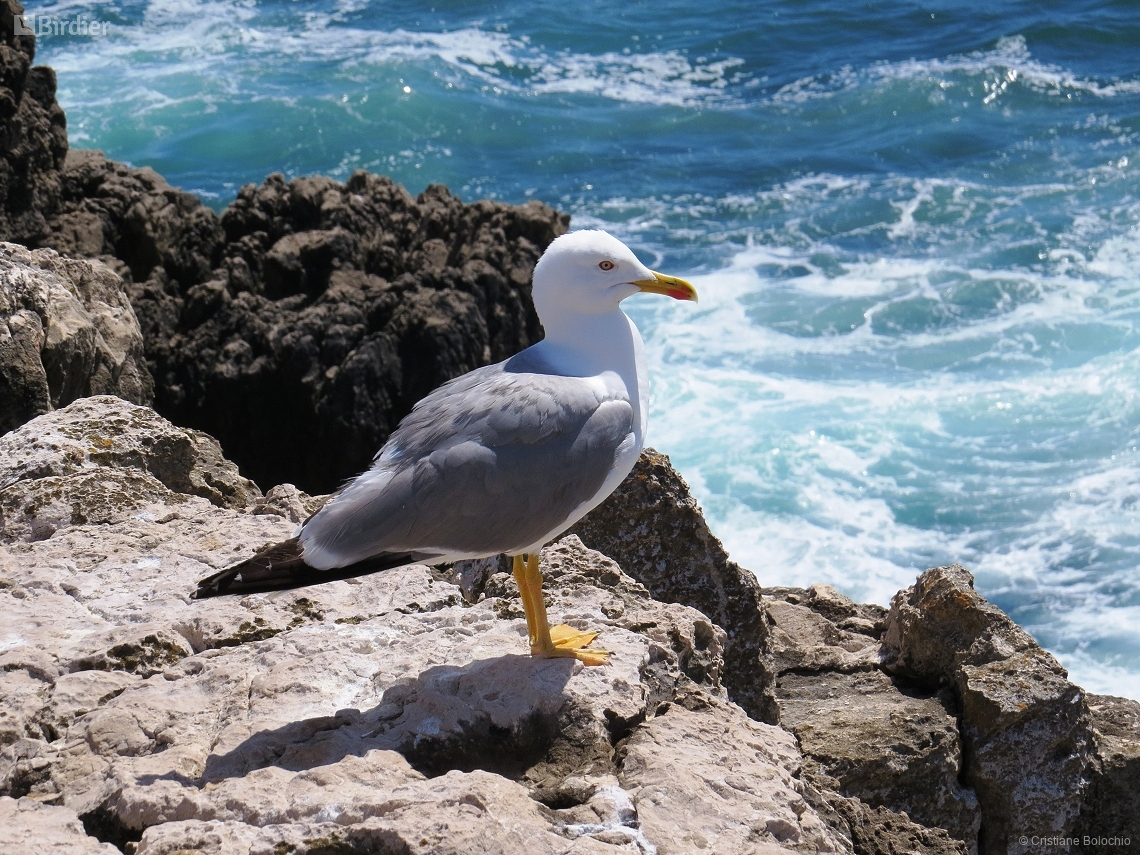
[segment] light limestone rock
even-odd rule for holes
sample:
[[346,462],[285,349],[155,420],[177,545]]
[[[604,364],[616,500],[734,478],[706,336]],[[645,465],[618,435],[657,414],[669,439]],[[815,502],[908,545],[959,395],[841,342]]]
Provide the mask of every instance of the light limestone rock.
[[57,530],[78,524],[107,524],[150,514],[156,518],[172,513],[191,496],[199,496],[221,507],[243,508],[261,496],[260,490],[224,458],[217,442],[202,432],[175,427],[151,410],[110,395],[79,399],[60,410],[41,416],[0,438],[0,540],[36,541],[51,537]]
[[[510,575],[492,574],[477,605],[468,604],[446,573],[421,566],[279,594],[191,601],[195,580],[293,531],[295,514],[242,513],[171,488],[154,476],[160,486],[100,524],[65,521],[48,539],[0,543],[0,667],[6,671],[1,711],[0,793],[33,798],[72,810],[99,839],[146,853],[325,852],[353,848],[380,851],[590,853],[680,851],[664,821],[672,810],[640,796],[656,786],[693,815],[692,829],[733,846],[844,852],[851,849],[805,802],[796,776],[800,761],[793,737],[778,728],[757,724],[728,702],[721,686],[725,634],[692,608],[656,602],[613,562],[569,537],[543,551],[551,620],[599,629],[612,661],[604,668],[529,657],[521,603]],[[147,468],[142,436],[178,430],[128,412],[112,445],[140,451],[95,459],[62,421],[21,447],[19,483],[77,474],[109,478]],[[662,753],[671,745],[684,748],[688,773],[668,781]],[[747,744],[730,785],[716,758]],[[301,497],[286,494],[283,507],[303,506]]]
[[804,605],[795,604],[779,599],[765,600],[765,605],[772,624],[765,657],[771,669],[777,674],[792,670],[805,671],[831,670],[845,672],[874,669],[879,663],[879,643],[875,638],[859,633],[840,629],[830,620]]
[[681,694],[674,705],[634,731],[622,749],[621,782],[630,793],[644,835],[655,842],[660,855],[701,851],[726,855],[783,851],[788,847],[813,852],[847,852],[847,841],[837,838],[806,803],[794,775],[801,759],[793,736],[782,729],[750,720],[740,709],[706,697]]
[[12,430],[33,417],[65,405],[79,397],[98,394],[114,394],[145,405],[153,400],[153,382],[143,357],[144,341],[122,279],[102,262],[66,258],[49,249],[30,251],[16,244],[0,243],[0,433]]
[[252,511],[255,514],[270,514],[282,517],[294,523],[302,523],[323,506],[328,496],[310,496],[291,484],[281,484],[272,488],[262,497],[255,500]]
[[115,847],[88,836],[75,813],[67,808],[45,805],[27,797],[17,800],[7,797],[0,797],[0,850],[7,855],[41,855],[45,853],[64,855],[122,855]]

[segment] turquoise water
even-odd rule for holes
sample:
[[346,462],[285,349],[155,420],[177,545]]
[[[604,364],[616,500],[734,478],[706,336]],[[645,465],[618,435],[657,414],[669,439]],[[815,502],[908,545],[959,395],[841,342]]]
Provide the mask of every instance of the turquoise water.
[[72,144],[155,169],[220,210],[243,184],[275,171],[345,177],[358,167],[389,174],[415,192],[442,181],[465,199],[544,200],[573,213],[573,227],[602,226],[625,240],[656,268],[693,279],[703,299],[696,307],[640,296],[627,303],[647,338],[654,382],[650,442],[674,457],[733,556],[768,584],[831,583],[857,598],[883,602],[927,566],[958,560],[975,571],[979,589],[1024,625],[1089,689],[1140,698],[1140,397],[1140,11],[1135,2],[866,4],[818,3],[485,4],[154,1],[30,7],[28,12],[111,22],[108,37],[41,37],[38,60],[56,67]]

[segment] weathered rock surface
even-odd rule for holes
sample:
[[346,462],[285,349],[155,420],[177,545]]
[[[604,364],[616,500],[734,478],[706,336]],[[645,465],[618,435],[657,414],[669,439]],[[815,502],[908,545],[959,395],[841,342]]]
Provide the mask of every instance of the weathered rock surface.
[[[63,520],[49,539],[0,544],[0,664],[5,676],[0,711],[0,793],[74,812],[92,837],[143,853],[207,852],[690,852],[828,851],[851,852],[850,844],[805,799],[794,736],[777,727],[753,721],[727,699],[720,683],[725,635],[696,609],[655,601],[614,562],[570,536],[543,553],[551,618],[600,629],[613,664],[588,670],[568,660],[536,660],[527,655],[522,607],[509,574],[492,574],[477,605],[466,604],[458,587],[424,566],[282,594],[190,602],[194,580],[294,528],[286,514],[240,512],[164,485],[103,525]],[[61,436],[19,448],[18,461],[33,449],[44,474],[96,466],[91,457],[74,457],[88,443],[42,423],[99,407],[130,406],[94,397],[33,421],[9,437]],[[125,418],[113,447],[142,449],[174,426]],[[136,454],[101,457],[96,472],[113,481],[116,472],[147,472]],[[279,504],[303,506],[308,497],[282,489]]]
[[507,358],[540,338],[540,328],[529,295],[531,269],[544,248],[568,227],[569,218],[535,201],[516,207],[485,201],[466,206],[441,186],[431,186],[416,198],[386,178],[358,171],[344,184],[320,176],[289,181],[274,173],[259,187],[247,185],[220,218],[192,195],[173,188],[153,170],[128,168],[92,151],[71,151],[64,163],[60,207],[41,243],[70,255],[102,258],[124,276],[146,340],[149,363],[156,380],[156,409],[177,423],[211,432],[243,470],[265,487],[289,481],[311,492],[326,492],[363,469],[397,423],[421,397],[446,380],[479,366]]
[[1073,837],[1098,761],[1093,727],[1084,693],[1068,681],[1065,670],[1004,613],[975,593],[971,574],[957,564],[925,571],[912,587],[895,595],[883,635],[885,665],[892,673],[933,686],[946,685],[955,691],[961,711],[961,734],[966,760],[962,778],[976,792],[983,816],[980,850],[985,853],[1016,853],[1033,851],[1032,837]]
[[[804,779],[823,793],[814,803],[826,815],[829,808],[845,819],[854,847],[882,851],[951,851],[950,844],[985,853],[1031,851],[1034,839],[1065,837],[1079,842],[1060,851],[1081,851],[1083,839],[1140,839],[1140,813],[1135,809],[1140,755],[1140,704],[1122,698],[1085,697],[1056,662],[998,608],[977,595],[969,572],[956,565],[925,571],[913,587],[897,594],[890,610],[855,603],[827,586],[764,589],[765,603],[773,625],[764,655],[775,678],[774,691],[781,724],[795,733],[804,756]],[[924,827],[907,831],[899,825],[900,813]],[[945,829],[952,837],[940,841],[937,830]],[[881,810],[897,812],[885,822]]]
[[768,640],[769,631],[759,585],[754,575],[730,561],[720,541],[712,534],[686,484],[664,455],[646,448],[628,479],[602,504],[571,529],[588,546],[612,557],[658,599],[688,605],[703,612],[727,632],[724,682],[733,700],[757,720],[777,721],[771,695],[770,676],[760,655]]
[[819,800],[845,822],[857,851],[945,853],[976,852],[981,814],[974,793],[959,784],[962,762],[954,696],[887,677],[880,669],[881,645],[886,610],[879,606],[857,604],[828,585],[815,585],[808,589],[765,588],[763,602],[773,626],[763,654],[769,671],[775,674],[774,691],[780,724],[795,733],[805,757],[804,777],[823,792]]
[[50,250],[29,251],[15,244],[0,243],[0,435],[35,417],[86,395],[111,394],[145,405],[153,400],[153,383],[145,362],[142,334],[120,278],[102,263],[65,258]]
[[23,244],[33,242],[47,231],[47,220],[58,208],[61,190],[60,169],[67,151],[66,123],[64,113],[55,99],[56,79],[52,68],[31,66],[35,53],[35,41],[32,35],[15,35],[15,17],[25,11],[17,0],[0,0],[0,153],[0,237]]
[[[676,705],[635,730],[621,747],[621,782],[632,790],[642,832],[662,853],[705,851],[734,855],[796,848],[826,852],[833,843],[826,827],[814,813],[807,813],[794,777],[801,760],[792,740],[772,742],[773,728],[751,720],[738,708],[725,705],[696,693],[678,696]],[[778,801],[791,797],[791,801],[773,810],[773,795]]]
[[48,852],[63,855],[119,855],[119,850],[107,843],[100,842],[88,835],[74,812],[62,807],[50,806],[28,798],[17,800],[5,796],[0,798],[0,852]]
[[[245,508],[261,496],[255,484],[240,475],[236,466],[224,458],[217,442],[201,432],[175,427],[151,410],[109,395],[84,398],[0,437],[0,541],[36,541],[52,536],[56,531],[77,524],[110,524],[149,512],[164,516],[189,496],[199,496],[220,507]],[[162,511],[145,511],[156,504]]]
[[945,828],[955,840],[972,842],[977,840],[981,818],[974,792],[959,787],[962,759],[953,698],[930,697],[928,693],[895,683],[879,670],[855,672],[789,673],[780,676],[777,686],[782,725],[796,734],[814,780],[831,784],[831,788],[873,806],[885,806],[925,826]]
[[826,791],[820,798],[821,809],[833,812],[851,840],[856,852],[868,855],[964,855],[968,850],[966,844],[952,838],[941,828],[928,828],[911,821],[907,816],[880,806],[873,808],[857,798],[845,798]]
[[[170,186],[164,178],[149,167],[133,168],[106,159],[100,151],[72,150],[68,152],[60,170],[61,192],[59,211],[48,220],[49,231],[41,242],[73,257],[100,257],[132,283],[139,284],[156,275],[160,283],[171,279],[187,288],[209,278],[219,259],[223,233],[216,214],[193,195]],[[153,319],[148,315],[143,320],[148,335],[153,334]],[[172,287],[172,300],[179,294],[179,284]]]
[[310,496],[291,484],[281,484],[272,488],[262,497],[255,499],[251,512],[255,514],[270,514],[282,517],[294,523],[302,523],[323,506],[328,499],[328,495]]
[[[1129,699],[1086,694],[1098,748],[1099,767],[1095,771],[1093,780],[1078,827],[1082,841],[1086,836],[1092,840],[1111,840],[1128,839],[1133,847],[1140,845],[1140,735],[1140,703]],[[1085,851],[1127,851],[1127,845],[1098,842],[1085,847]]]
[[[869,670],[877,667],[879,662],[879,641],[875,623],[863,618],[849,616],[832,608],[836,603],[845,601],[853,609],[858,606],[829,586],[818,585],[806,591],[795,589],[766,589],[765,605],[772,627],[764,652],[764,659],[772,673],[834,671],[843,673]],[[819,608],[824,603],[829,608]]]

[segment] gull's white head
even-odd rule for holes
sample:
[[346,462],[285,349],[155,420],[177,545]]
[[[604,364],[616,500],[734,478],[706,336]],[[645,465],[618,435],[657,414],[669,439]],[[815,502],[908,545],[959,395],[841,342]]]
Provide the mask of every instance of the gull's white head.
[[534,270],[532,297],[540,318],[550,318],[558,314],[603,314],[615,311],[622,300],[638,292],[660,293],[682,300],[697,300],[697,294],[692,285],[684,280],[654,272],[640,262],[625,244],[603,230],[584,230],[566,234],[554,240],[539,260]]

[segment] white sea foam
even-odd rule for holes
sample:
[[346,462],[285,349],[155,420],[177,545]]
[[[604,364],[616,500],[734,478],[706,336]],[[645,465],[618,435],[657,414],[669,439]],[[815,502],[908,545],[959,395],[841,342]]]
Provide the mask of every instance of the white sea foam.
[[[360,6],[344,3],[331,14],[311,13],[277,22],[262,15],[250,0],[150,0],[140,23],[113,27],[108,38],[68,44],[67,51],[53,52],[50,40],[44,45],[66,88],[69,78],[117,69],[133,80],[145,69],[147,78],[171,80],[186,74],[210,79],[210,87],[242,78],[241,65],[245,63],[254,77],[259,63],[274,69],[291,60],[304,63],[335,62],[348,75],[379,66],[395,69],[405,63],[417,63],[450,75],[449,82],[461,86],[479,85],[520,94],[585,94],[623,102],[686,107],[729,103],[728,84],[746,82],[738,69],[743,61],[735,58],[693,59],[679,51],[609,51],[593,54],[564,50],[546,50],[531,44],[528,38],[473,26],[446,32],[370,29],[349,23]],[[66,15],[81,7],[68,0],[43,7],[42,15]],[[216,60],[226,55],[224,69]]]
[[[741,107],[758,103],[794,105],[895,81],[927,81],[935,87],[931,97],[959,98],[991,104],[1018,87],[1062,98],[1080,92],[1103,98],[1140,93],[1140,80],[1096,81],[1032,58],[1023,35],[1001,38],[992,49],[948,57],[877,63],[861,68],[848,66],[795,80],[765,97],[740,57],[692,57],[678,50],[657,51],[638,49],[589,53],[534,44],[529,38],[478,25],[434,32],[362,27],[358,13],[367,6],[354,0],[338,3],[333,11],[271,16],[250,0],[148,0],[141,21],[113,25],[109,37],[69,43],[58,52],[50,38],[41,40],[40,49],[61,74],[64,95],[80,101],[91,95],[92,86],[70,92],[78,78],[135,80],[144,90],[178,83],[191,90],[226,90],[293,63],[333,63],[348,77],[367,75],[378,67],[396,71],[409,62],[461,88],[481,87],[490,91],[520,95],[588,95],[619,102],[688,108]],[[60,0],[42,7],[37,14],[64,16],[89,11],[81,0]],[[187,87],[187,77],[197,78],[197,86]]]
[[[1113,686],[1116,693],[1140,695],[1140,672],[1125,651],[1138,648],[1135,567],[1140,555],[1136,525],[1140,464],[1131,427],[1140,413],[1132,387],[1140,359],[1112,368],[1099,363],[1016,382],[939,378],[909,386],[775,377],[755,378],[749,370],[681,368],[682,356],[670,345],[656,370],[651,443],[674,454],[731,554],[766,584],[805,584],[824,580],[858,598],[883,603],[924,568],[959,560],[977,573],[982,592],[1006,602],[1039,603],[1047,614],[1014,614],[1070,667],[1079,668],[1082,679],[1102,665],[1110,671],[1088,685]],[[922,524],[904,519],[924,493],[935,511]],[[1100,428],[1104,451],[1082,449],[1082,438]],[[1045,423],[1042,429],[1017,434],[1016,421]],[[650,352],[661,353],[661,334],[649,337]],[[1103,464],[1114,454],[1122,461],[1113,468]]]
[[[964,94],[987,105],[999,99],[1011,89],[1021,87],[1056,97],[1064,97],[1080,92],[1103,98],[1140,93],[1140,80],[1101,82],[1080,77],[1065,69],[1033,59],[1023,35],[1000,38],[993,48],[949,57],[877,63],[865,68],[842,67],[837,70],[800,78],[780,88],[772,98],[774,104],[801,104],[811,100],[824,99],[868,85],[875,86],[896,81],[927,81],[937,86],[939,91],[959,98]],[[981,78],[977,92],[961,93],[959,76]]]
[[[734,558],[768,584],[830,583],[858,598],[884,603],[926,567],[959,560],[976,572],[981,590],[1005,605],[1089,688],[1140,697],[1140,583],[1134,571],[1140,560],[1140,457],[1134,425],[1140,421],[1140,349],[1082,343],[1111,335],[1137,343],[1140,330],[1140,212],[1127,194],[1112,210],[1080,210],[1056,243],[1074,249],[1035,268],[986,269],[954,255],[852,257],[822,269],[813,257],[844,255],[826,241],[810,242],[790,221],[782,243],[743,245],[719,271],[691,276],[703,298],[695,308],[638,298],[632,309],[647,338],[654,380],[650,443],[672,454]],[[976,317],[884,335],[874,331],[875,314],[903,301],[949,299],[944,284],[950,274],[965,282],[1003,281],[1015,297]],[[782,300],[786,294],[802,312],[803,300],[869,300],[863,321],[854,331],[794,336],[754,317],[753,308]],[[757,211],[784,199],[792,210],[811,194],[867,193],[866,185],[811,178],[758,195],[696,202],[721,212],[728,203]],[[668,219],[679,200],[619,200],[601,211],[637,216],[608,223],[636,244],[658,233],[654,218]],[[1008,209],[1058,192],[1051,186],[1011,190]],[[902,204],[882,231],[904,222],[908,240],[931,227],[908,216]],[[912,198],[930,202],[930,183],[914,187]],[[1001,243],[1000,221],[990,220],[989,241]],[[794,267],[799,276],[776,275]]]

